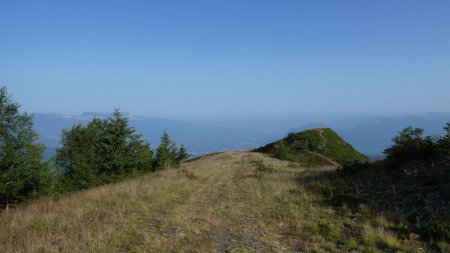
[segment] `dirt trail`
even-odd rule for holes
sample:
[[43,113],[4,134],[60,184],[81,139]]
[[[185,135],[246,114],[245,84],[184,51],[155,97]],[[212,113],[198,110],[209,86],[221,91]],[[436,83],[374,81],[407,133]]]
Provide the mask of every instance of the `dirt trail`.
[[279,252],[288,251],[289,245],[283,245],[283,241],[275,241],[270,234],[276,232],[269,229],[263,232],[258,221],[263,215],[264,210],[258,208],[253,201],[249,191],[252,186],[247,181],[250,171],[248,164],[250,160],[261,155],[253,154],[232,152],[217,155],[212,159],[202,160],[186,164],[185,169],[199,175],[197,179],[193,179],[195,185],[186,198],[169,207],[170,211],[163,216],[158,217],[157,221],[150,222],[158,233],[148,233],[149,237],[143,241],[160,242],[151,247],[143,247],[147,250],[163,250],[169,252],[186,251],[201,252]]
[[327,141],[325,137],[323,135],[323,129],[318,129],[319,134],[323,140],[323,145],[322,143],[319,147],[319,149],[322,149],[326,147]]

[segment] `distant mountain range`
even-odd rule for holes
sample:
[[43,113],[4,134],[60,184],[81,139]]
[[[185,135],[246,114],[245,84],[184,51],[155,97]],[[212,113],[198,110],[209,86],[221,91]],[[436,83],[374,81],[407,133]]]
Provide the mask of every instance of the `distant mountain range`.
[[[195,156],[211,152],[216,152],[228,150],[247,150],[264,144],[277,138],[279,135],[256,130],[238,129],[230,127],[225,127],[209,125],[201,123],[188,122],[162,118],[153,118],[138,116],[133,116],[130,114],[124,114],[129,120],[130,125],[135,129],[137,133],[142,134],[144,139],[150,143],[154,149],[159,144],[160,138],[164,130],[168,132],[171,138],[179,145],[184,144],[189,153]],[[45,144],[47,148],[45,156],[48,158],[52,156],[56,148],[60,146],[61,133],[63,129],[69,129],[76,124],[86,124],[95,117],[106,118],[110,114],[98,113],[85,113],[78,115],[40,114],[34,114],[34,122],[36,131],[40,133],[40,141]]]
[[[344,117],[328,122],[310,118],[292,117],[262,117],[255,119],[246,119],[223,122],[206,123],[192,122],[161,118],[144,117],[123,113],[129,120],[131,126],[147,140],[153,148],[157,146],[162,133],[165,129],[177,144],[184,144],[192,155],[200,155],[205,153],[229,150],[246,150],[256,148],[286,136],[290,132],[296,132],[310,128],[321,127],[329,127],[333,129],[359,151],[372,158],[381,156],[383,150],[391,145],[391,139],[402,129],[409,126],[424,128],[426,135],[443,134],[442,128],[446,122],[450,122],[450,113],[430,113],[422,115],[401,117]],[[109,113],[97,113],[90,112],[79,115],[45,114],[34,114],[35,129],[40,133],[40,141],[46,145],[46,158],[51,157],[54,153],[55,148],[60,147],[60,138],[62,129],[69,129],[75,124],[85,124],[96,117],[103,118],[109,117]],[[326,122],[324,123],[312,123],[314,122]]]

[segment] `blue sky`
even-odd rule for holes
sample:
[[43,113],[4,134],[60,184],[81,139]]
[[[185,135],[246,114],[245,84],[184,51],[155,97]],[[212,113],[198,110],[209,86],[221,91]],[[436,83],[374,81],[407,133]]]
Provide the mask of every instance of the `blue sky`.
[[450,111],[450,1],[332,1],[227,1],[45,1],[0,1],[0,85],[5,85],[24,110],[32,112],[79,113],[87,111],[107,112],[118,106],[123,111],[149,116],[190,117],[266,115],[333,114],[353,115],[370,114],[386,115],[397,114],[414,114],[432,111]]

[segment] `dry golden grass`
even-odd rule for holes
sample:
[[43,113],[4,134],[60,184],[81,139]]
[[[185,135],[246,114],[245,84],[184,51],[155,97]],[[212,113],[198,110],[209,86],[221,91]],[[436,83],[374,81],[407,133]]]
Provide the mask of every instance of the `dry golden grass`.
[[[381,217],[368,218],[365,224],[351,216],[337,212],[333,207],[321,204],[317,201],[319,197],[306,190],[298,179],[309,170],[261,154],[241,152],[227,152],[207,156],[182,164],[181,168],[144,176],[115,184],[66,195],[57,200],[42,199],[0,214],[0,252],[378,252],[377,242],[382,242],[384,247],[412,252],[421,251],[411,243],[402,241],[387,229],[377,224]],[[252,159],[260,159],[265,163],[274,167],[273,173],[257,174],[251,163]]]

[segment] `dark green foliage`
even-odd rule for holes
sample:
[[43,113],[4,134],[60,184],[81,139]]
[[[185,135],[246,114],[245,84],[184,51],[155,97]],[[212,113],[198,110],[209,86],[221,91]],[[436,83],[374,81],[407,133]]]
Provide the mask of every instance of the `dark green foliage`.
[[49,164],[42,162],[43,146],[36,143],[38,135],[33,129],[32,117],[25,113],[23,114],[19,113],[19,105],[11,100],[5,87],[1,87],[0,90],[0,201],[1,205],[6,207],[10,204],[43,194],[51,190],[51,180],[52,176]]
[[62,180],[66,190],[73,190],[84,189],[103,184],[113,182],[137,173],[152,171],[156,169],[167,168],[174,166],[178,166],[181,161],[189,156],[183,145],[178,149],[165,131],[161,138],[161,143],[157,150],[154,158],[150,145],[143,140],[141,135],[136,134],[133,128],[129,127],[127,118],[123,117],[121,113],[116,108],[112,117],[105,120],[101,119],[94,119],[85,126],[79,125],[74,126],[71,130],[64,130],[62,136],[62,147],[57,150],[56,162],[61,168],[63,173]]
[[358,161],[363,162],[368,160],[365,156],[359,153],[349,144],[342,139],[339,135],[329,128],[320,128],[307,130],[297,133],[289,133],[285,139],[269,144],[256,150],[258,152],[268,153],[272,154],[279,159],[297,162],[307,166],[318,166],[331,165],[335,162],[341,163]]
[[422,137],[424,129],[414,128],[410,126],[400,131],[398,135],[393,138],[394,145],[388,148],[383,152],[386,154],[386,161],[391,167],[398,168],[403,163],[412,160],[421,160],[430,161],[438,159],[445,159],[450,153],[450,123],[447,123],[444,129],[446,133],[445,137],[436,136],[434,137],[430,136]]
[[440,241],[450,241],[450,225],[436,220],[432,220],[427,222],[426,223],[421,230],[422,234],[428,239],[432,239]]
[[332,235],[333,229],[333,225],[329,223],[325,222],[321,222],[317,225],[318,227],[318,232],[325,238],[330,239]]
[[430,136],[424,139],[422,136],[424,130],[419,128],[413,128],[410,126],[401,131],[397,136],[393,138],[394,145],[384,151],[386,155],[387,160],[396,163],[403,161],[407,159],[423,159],[430,158],[434,152],[433,148],[434,144]]
[[186,148],[185,149],[184,145],[181,145],[180,149],[178,150],[177,157],[175,162],[178,164],[182,161],[188,159],[190,156],[190,154],[188,154]]
[[165,130],[161,138],[160,144],[156,150],[155,159],[154,164],[157,169],[167,169],[178,166],[182,160],[186,159],[190,156],[187,151],[183,145],[178,149],[175,143],[171,139]]
[[155,157],[155,164],[156,168],[161,169],[167,169],[174,165],[175,160],[177,155],[176,152],[176,146],[175,144],[170,138],[166,131],[164,131],[162,137],[161,135],[161,139],[160,144],[156,150]]
[[341,206],[346,205],[344,206],[350,207],[354,209],[358,207],[358,205],[364,202],[365,198],[359,191],[355,191],[353,187],[347,182],[342,181],[335,185],[328,183],[323,183],[319,181],[314,181],[307,183],[308,189],[312,191],[321,195],[324,199],[326,201],[333,205],[337,206]]
[[[382,160],[370,163],[347,166],[341,168],[333,177],[332,188],[337,187],[343,192],[350,195],[334,197],[337,204],[342,199],[350,199],[361,194],[368,200],[362,203],[371,203],[372,209],[389,214],[400,214],[406,223],[410,224],[407,232],[419,233],[423,239],[435,241],[445,241],[450,242],[450,187],[448,180],[450,173],[448,162],[444,159],[437,158],[433,163],[425,161],[407,159],[398,161],[398,166],[387,160]],[[351,185],[344,182],[352,182]]]
[[116,109],[111,118],[105,120],[99,119],[94,119],[85,126],[79,125],[74,126],[71,130],[64,130],[62,136],[62,147],[57,152],[56,163],[62,168],[63,174],[63,178],[69,190],[76,189],[83,189],[114,181],[132,174],[137,171],[152,171],[152,160],[153,156],[149,145],[142,140],[140,135],[135,134],[133,129],[128,126],[128,120],[122,116],[120,112]]
[[100,184],[101,180],[98,176],[103,169],[103,163],[102,134],[104,134],[105,122],[99,119],[95,119],[86,126],[77,125],[68,130],[64,130],[62,134],[62,147],[57,150],[56,163],[61,167],[64,177],[64,181],[70,189],[85,189]]
[[109,175],[113,176],[123,174],[128,170],[129,163],[128,151],[130,142],[133,137],[134,130],[128,126],[128,120],[122,116],[120,112],[116,109],[113,114],[113,117],[109,119],[104,123],[106,123],[105,132],[101,141],[104,161],[103,160],[102,172]]
[[153,163],[153,152],[151,149],[150,144],[146,143],[139,135],[133,135],[130,139],[128,146],[127,153],[127,163],[131,170],[136,170],[149,171],[153,171],[154,169],[152,165]]
[[446,134],[446,135],[437,142],[437,151],[440,157],[446,157],[450,156],[450,123],[445,123],[447,124],[443,128]]
[[282,142],[278,143],[280,144],[277,144],[275,149],[274,150],[274,154],[273,154],[277,159],[291,161],[295,161],[297,160],[297,156],[294,154],[290,153],[290,151],[286,145]]
[[116,181],[122,178],[142,172],[154,171],[153,163],[162,166],[175,166],[190,156],[182,145],[179,150],[165,132],[162,138],[162,144],[158,149],[157,159],[153,160],[153,153],[149,144],[142,140],[142,136],[135,133],[134,129],[129,126],[127,118],[123,117],[119,110],[115,110],[112,117],[107,119],[94,119],[85,126],[81,125],[74,125],[71,129],[62,131],[62,147],[57,150],[56,158],[52,161],[42,162],[44,147],[36,143],[37,139],[37,134],[33,129],[32,117],[25,113],[19,114],[19,105],[10,100],[6,88],[2,87],[0,91],[0,205],[5,206],[38,196],[58,194],[65,191],[84,189],[103,184]]
[[[449,141],[450,123],[447,123],[444,128],[446,134],[442,137],[423,136],[423,129],[410,127],[403,129],[393,140],[394,144],[389,148],[385,150],[386,159],[369,163],[360,163],[346,164],[337,172],[334,184],[344,192],[355,193],[363,192],[368,201],[375,210],[399,214],[403,214],[405,221],[410,223],[407,232],[420,233],[422,238],[432,241],[450,241],[450,190],[448,179],[450,175],[449,164],[449,154],[450,150]],[[348,185],[341,183],[349,181],[353,183]]]
[[253,166],[254,167],[256,172],[259,173],[269,173],[273,172],[274,168],[273,165],[269,164],[265,164],[262,159],[253,159],[255,160],[251,160],[250,162]]

